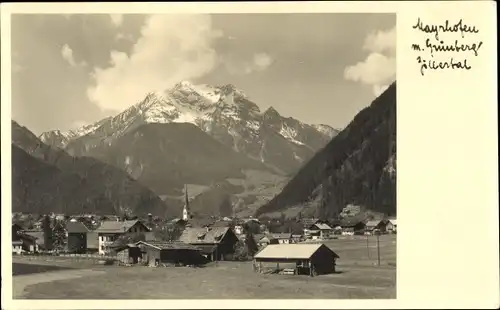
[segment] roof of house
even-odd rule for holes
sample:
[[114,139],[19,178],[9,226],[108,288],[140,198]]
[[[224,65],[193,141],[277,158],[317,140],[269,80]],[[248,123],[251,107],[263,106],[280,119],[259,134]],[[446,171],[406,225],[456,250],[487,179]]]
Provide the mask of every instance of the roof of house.
[[201,248],[188,244],[181,242],[177,242],[157,241],[140,241],[135,244],[137,245],[144,244],[142,245],[149,246],[155,248],[159,250],[188,250],[201,251]]
[[215,227],[230,227],[232,223],[231,221],[221,220],[223,221],[217,221],[215,222],[210,226]]
[[292,233],[273,233],[269,235],[271,236],[271,237],[275,239],[291,239],[292,235]]
[[32,235],[30,235],[29,234],[22,232],[18,232],[18,236],[22,239],[29,239],[33,241],[37,240],[40,238]]
[[15,241],[12,241],[12,245],[22,245],[23,243],[23,241],[19,240]]
[[217,246],[217,245],[206,245],[201,244],[203,245],[196,245],[196,247],[200,249],[202,254],[211,254],[216,250]]
[[214,220],[210,219],[206,219],[197,218],[193,219],[189,219],[188,223],[192,228],[202,228],[208,226],[209,226],[214,223]]
[[192,244],[197,243],[219,243],[231,228],[227,227],[212,227],[208,229],[206,228],[201,228],[187,227],[183,232],[179,239],[179,241]]
[[103,221],[99,227],[95,230],[95,232],[102,233],[123,233],[127,231],[132,227],[138,223],[143,224],[138,220],[128,220],[124,221]]
[[389,219],[388,221],[393,225],[397,225],[397,219]]
[[340,222],[340,226],[345,227],[353,227],[361,223],[364,224],[364,222],[360,220],[357,220],[345,219]]
[[329,230],[333,229],[327,224],[321,223],[317,223],[313,225],[317,227],[321,230]]
[[311,258],[314,253],[318,251],[321,247],[325,247],[333,253],[336,258],[340,257],[323,244],[304,244],[300,243],[298,244],[271,244],[266,247],[254,256],[256,258],[286,259],[307,259]]
[[266,235],[264,234],[254,234],[252,235],[256,243],[257,243]]
[[382,222],[379,220],[371,220],[367,222],[366,221],[366,226],[369,227],[374,227],[380,224]]
[[24,235],[28,235],[36,238],[38,240],[36,240],[39,245],[43,247],[45,242],[44,235],[43,231],[33,230],[31,231],[24,231],[23,233]]
[[86,233],[90,231],[83,223],[79,222],[74,222],[70,221],[66,223],[66,229],[68,233]]
[[317,218],[304,218],[302,219],[301,220],[301,221],[304,225],[309,226],[314,224],[318,222],[320,220]]

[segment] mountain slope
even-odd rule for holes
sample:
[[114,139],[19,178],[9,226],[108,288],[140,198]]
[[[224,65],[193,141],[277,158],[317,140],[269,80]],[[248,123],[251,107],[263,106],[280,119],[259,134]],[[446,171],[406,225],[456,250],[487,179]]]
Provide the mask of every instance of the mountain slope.
[[326,217],[332,217],[339,213],[348,204],[360,205],[372,210],[392,214],[396,214],[396,82],[391,86],[368,107],[357,114],[352,122],[306,164],[299,171],[288,183],[277,196],[258,210],[256,215],[280,211],[307,204],[313,201],[317,203],[315,207],[319,216]]
[[238,153],[209,136],[193,124],[185,123],[173,123],[169,124],[151,124],[143,125],[134,130],[129,132],[117,139],[110,145],[101,145],[91,149],[87,154],[122,169],[157,193],[163,195],[181,195],[184,184],[196,184],[207,185],[230,178],[244,178],[243,170],[255,169],[260,170],[268,170],[268,168],[259,162],[248,158]]
[[[282,117],[275,109],[270,108],[263,112],[240,90],[231,85],[214,86],[208,85],[194,85],[188,82],[182,82],[164,92],[148,94],[142,101],[113,117],[106,118],[96,123],[65,133],[55,131],[43,133],[39,139],[54,146],[63,147],[72,155],[87,155],[92,148],[113,144],[115,140],[145,124],[158,123],[192,123],[223,144],[244,155],[280,169],[286,173],[293,173],[319,149],[325,145],[338,131],[327,125],[308,125],[292,118]],[[281,138],[279,149],[273,145],[277,137]]]
[[[45,145],[32,133],[12,120],[12,135],[13,191],[15,195],[13,201],[13,210],[26,209],[47,212],[61,212],[65,210],[73,212],[95,212],[100,214],[113,213],[118,214],[127,213],[142,214],[150,212],[159,215],[164,215],[168,208],[163,201],[150,190],[132,178],[125,172],[117,168],[90,157],[73,157],[62,150]],[[21,204],[28,192],[33,203],[26,205]],[[44,203],[43,197],[49,201]]]

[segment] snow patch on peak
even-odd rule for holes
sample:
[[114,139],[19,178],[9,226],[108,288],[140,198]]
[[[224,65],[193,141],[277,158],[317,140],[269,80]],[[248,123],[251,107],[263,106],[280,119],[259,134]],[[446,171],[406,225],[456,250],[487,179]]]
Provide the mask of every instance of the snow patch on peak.
[[285,124],[283,124],[279,133],[286,139],[296,144],[300,145],[304,145],[305,144],[300,141],[296,140],[297,132],[295,129],[290,127]]
[[316,130],[323,134],[328,136],[332,138],[334,136],[338,133],[338,130],[335,129],[328,125],[324,124],[316,124],[312,125]]

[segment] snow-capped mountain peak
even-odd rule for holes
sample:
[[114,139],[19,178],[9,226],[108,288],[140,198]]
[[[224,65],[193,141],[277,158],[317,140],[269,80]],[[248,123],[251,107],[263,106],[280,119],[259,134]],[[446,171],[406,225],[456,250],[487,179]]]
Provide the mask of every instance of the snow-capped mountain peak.
[[231,84],[217,86],[206,84],[196,85],[188,81],[181,81],[168,90],[152,92],[145,95],[144,99],[115,116],[107,118],[93,124],[63,133],[54,131],[42,134],[40,138],[44,141],[64,147],[76,155],[85,153],[102,144],[111,145],[114,140],[145,124],[158,123],[192,123],[222,143],[231,146],[235,151],[244,152],[251,156],[262,158],[266,157],[262,151],[272,146],[272,142],[266,143],[268,139],[273,140],[276,134],[290,143],[290,147],[294,150],[290,155],[295,154],[292,160],[308,157],[306,153],[311,152],[329,141],[331,135],[328,131],[326,125],[311,126],[289,117],[282,117],[276,109],[271,107],[261,113],[257,105],[250,100],[243,92]]

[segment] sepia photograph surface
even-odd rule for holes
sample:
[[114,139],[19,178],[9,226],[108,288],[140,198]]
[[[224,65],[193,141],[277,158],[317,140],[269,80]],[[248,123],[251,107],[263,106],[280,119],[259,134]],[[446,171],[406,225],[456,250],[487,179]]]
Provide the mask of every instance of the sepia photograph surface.
[[396,14],[347,13],[301,14],[237,14],[15,14],[11,15],[12,88],[12,245],[13,299],[125,299],[291,298],[396,299]]
[[[85,3],[1,3],[1,40],[2,308],[9,309],[430,309],[498,309],[500,304],[498,176],[496,3],[484,1],[413,2],[337,1],[307,2]],[[472,217],[481,229],[469,230]]]

